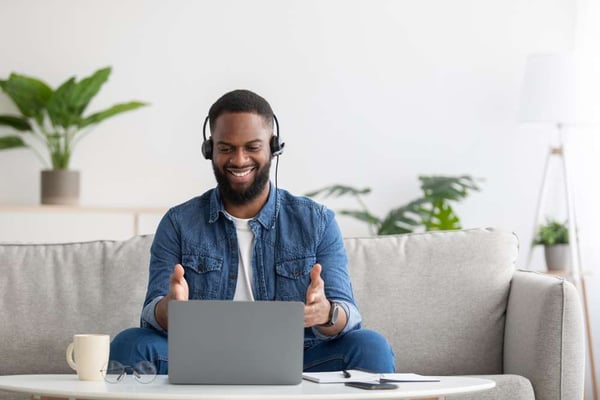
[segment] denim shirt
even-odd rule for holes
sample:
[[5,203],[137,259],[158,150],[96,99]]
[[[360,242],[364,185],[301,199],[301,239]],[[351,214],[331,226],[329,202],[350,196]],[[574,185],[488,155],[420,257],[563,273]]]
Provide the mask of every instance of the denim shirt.
[[[347,324],[338,336],[360,327],[361,317],[356,305],[347,268],[347,257],[341,233],[332,211],[308,198],[294,196],[282,189],[275,190],[271,184],[268,200],[256,217],[249,221],[249,225],[255,237],[252,257],[253,295],[256,300],[294,301],[305,302],[306,292],[310,282],[310,273],[315,263],[322,264],[321,276],[325,284],[325,292],[327,299],[340,303],[348,317]],[[189,287],[189,299],[224,300],[233,299],[238,276],[239,253],[235,225],[226,217],[224,206],[217,189],[211,189],[205,193],[169,210],[162,219],[157,229],[151,249],[148,289],[141,318],[141,326],[155,328],[164,334],[168,334],[156,321],[154,311],[157,302],[168,293],[170,276],[176,264],[180,263],[184,268],[184,275]],[[316,327],[305,329],[304,348],[310,347],[319,341],[334,338],[322,334]]]

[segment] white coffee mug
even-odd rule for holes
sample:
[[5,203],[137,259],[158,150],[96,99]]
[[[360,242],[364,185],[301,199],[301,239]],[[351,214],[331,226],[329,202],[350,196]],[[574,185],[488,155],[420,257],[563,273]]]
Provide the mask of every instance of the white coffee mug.
[[80,380],[89,381],[101,381],[104,379],[101,371],[107,364],[109,359],[110,345],[110,336],[103,334],[77,334],[73,336],[73,340],[66,349],[66,360],[70,367],[76,371]]

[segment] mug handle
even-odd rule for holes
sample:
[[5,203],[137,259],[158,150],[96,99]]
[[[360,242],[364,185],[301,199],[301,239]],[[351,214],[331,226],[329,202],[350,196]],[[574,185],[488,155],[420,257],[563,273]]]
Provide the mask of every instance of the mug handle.
[[73,370],[77,370],[77,367],[73,357],[74,343],[75,342],[71,342],[68,346],[66,350],[66,360],[69,365]]

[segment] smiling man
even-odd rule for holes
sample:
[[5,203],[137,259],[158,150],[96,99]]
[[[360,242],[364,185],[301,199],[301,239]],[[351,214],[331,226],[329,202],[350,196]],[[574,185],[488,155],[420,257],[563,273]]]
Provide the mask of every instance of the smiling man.
[[220,115],[211,126],[213,133],[213,169],[226,210],[230,210],[230,214],[244,218],[250,218],[256,215],[267,199],[269,191],[269,177],[271,162],[271,152],[269,146],[273,130],[273,120],[267,121],[259,114],[243,112],[227,112]]
[[169,210],[160,222],[152,245],[148,288],[141,318],[141,327],[128,329],[115,337],[111,345],[111,359],[130,366],[144,359],[155,364],[159,373],[166,374],[168,370],[168,301],[189,299],[299,301],[304,302],[304,371],[325,371],[361,368],[381,372],[394,372],[394,356],[387,340],[375,332],[361,328],[361,316],[355,303],[347,268],[347,258],[341,234],[332,211],[308,198],[294,196],[285,190],[276,188],[269,180],[271,160],[282,153],[284,146],[274,128],[277,124],[273,111],[265,99],[248,90],[235,90],[222,96],[211,106],[205,125],[209,122],[212,136],[203,142],[202,155],[211,162],[218,187]]

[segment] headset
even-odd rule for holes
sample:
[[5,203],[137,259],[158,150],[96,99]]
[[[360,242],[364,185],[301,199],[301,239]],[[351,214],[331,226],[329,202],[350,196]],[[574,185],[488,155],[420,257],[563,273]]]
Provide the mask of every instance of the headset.
[[[270,148],[272,157],[278,156],[282,154],[286,143],[281,142],[280,137],[279,129],[279,125],[277,117],[273,113],[273,118],[275,123],[276,129],[276,135],[271,137],[270,142]],[[206,160],[212,160],[213,152],[213,141],[211,136],[207,140],[206,133],[206,127],[209,121],[209,115],[205,119],[203,126],[203,141],[201,149],[202,154]]]

